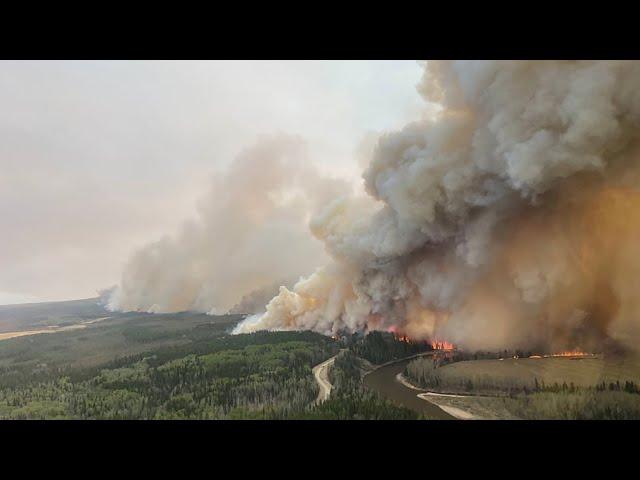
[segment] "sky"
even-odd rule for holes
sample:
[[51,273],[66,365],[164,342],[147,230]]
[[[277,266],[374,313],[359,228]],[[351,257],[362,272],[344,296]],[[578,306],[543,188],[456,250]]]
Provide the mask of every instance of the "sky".
[[132,251],[177,230],[194,212],[214,173],[224,171],[237,154],[262,135],[281,133],[299,135],[307,141],[311,159],[323,174],[359,182],[363,160],[358,152],[363,140],[375,132],[394,130],[419,117],[423,103],[415,90],[422,71],[414,61],[213,61],[209,62],[105,61],[44,61],[24,62],[2,61],[0,69],[0,304],[94,297],[98,290],[116,284]]

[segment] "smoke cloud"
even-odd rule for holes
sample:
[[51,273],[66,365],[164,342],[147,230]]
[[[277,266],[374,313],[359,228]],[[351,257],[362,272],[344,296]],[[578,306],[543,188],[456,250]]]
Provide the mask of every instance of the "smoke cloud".
[[[318,210],[309,224],[314,237],[322,241],[332,260],[290,289],[283,286],[262,315],[251,317],[236,330],[242,332],[264,329],[310,329],[322,332],[392,329],[416,338],[441,338],[469,348],[489,349],[539,346],[550,349],[578,346],[596,348],[609,339],[630,343],[639,332],[635,286],[640,274],[640,210],[638,133],[640,124],[640,61],[428,61],[418,90],[436,115],[405,126],[401,131],[380,135],[363,177],[368,198],[333,198]],[[193,281],[192,271],[181,269],[183,282]]]
[[[281,134],[263,138],[239,155],[227,171],[214,177],[209,193],[200,201],[197,219],[186,223],[177,235],[165,237],[135,253],[126,266],[119,286],[110,294],[109,307],[113,310],[138,310],[161,313],[191,310],[223,314],[236,305],[234,309],[247,308],[245,312],[262,311],[266,302],[274,292],[273,282],[296,283],[290,279],[306,275],[328,260],[321,244],[307,233],[310,213],[348,189],[343,181],[322,176],[309,160],[304,141],[297,137]],[[272,293],[267,299],[265,292]]]

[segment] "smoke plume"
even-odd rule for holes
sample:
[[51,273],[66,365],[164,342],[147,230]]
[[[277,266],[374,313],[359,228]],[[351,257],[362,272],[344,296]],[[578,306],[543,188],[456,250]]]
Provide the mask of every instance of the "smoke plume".
[[[638,135],[640,123],[640,61],[428,61],[418,91],[431,106],[438,103],[437,115],[408,125],[400,131],[381,135],[363,178],[369,198],[337,198],[323,205],[309,223],[314,236],[323,242],[332,260],[290,289],[282,287],[263,315],[252,317],[238,327],[238,332],[265,329],[310,329],[322,332],[392,329],[416,338],[441,338],[469,348],[507,348],[540,346],[551,349],[578,346],[588,348],[610,338],[630,343],[640,331],[636,286],[640,273],[640,208]],[[183,282],[194,281],[192,269],[181,269]],[[174,247],[170,251],[179,259],[184,255]]]
[[135,253],[125,268],[120,285],[110,294],[109,307],[113,310],[138,310],[161,313],[191,310],[223,314],[246,296],[237,307],[260,311],[255,303],[260,291],[267,291],[275,282],[306,275],[328,260],[320,242],[308,235],[308,220],[311,212],[347,189],[343,181],[322,176],[309,161],[304,142],[299,138],[282,134],[263,138],[238,156],[226,173],[216,176],[207,197],[201,199],[196,220],[186,223],[177,235],[163,238]]

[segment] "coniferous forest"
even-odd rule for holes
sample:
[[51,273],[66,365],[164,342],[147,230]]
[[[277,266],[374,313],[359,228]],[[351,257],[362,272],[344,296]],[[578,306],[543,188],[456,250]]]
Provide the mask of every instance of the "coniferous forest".
[[[230,331],[240,317],[185,316],[139,315],[80,330],[12,339],[0,342],[0,418],[5,419],[380,419],[417,419],[415,412],[398,407],[363,387],[361,378],[367,367],[365,359],[380,363],[407,354],[406,345],[387,333],[344,338],[340,341],[313,332],[264,332],[231,336]],[[335,355],[339,355],[329,375],[334,387],[331,397],[327,402],[317,405],[318,386],[312,374],[312,367]]]

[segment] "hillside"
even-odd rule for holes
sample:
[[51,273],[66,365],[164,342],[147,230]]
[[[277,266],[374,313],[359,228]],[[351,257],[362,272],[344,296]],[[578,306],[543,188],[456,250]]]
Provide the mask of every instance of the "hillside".
[[[341,419],[364,418],[418,418],[415,414],[399,407],[362,388],[359,374],[350,361],[340,361],[330,373],[337,385],[330,400],[321,405],[314,404],[319,390],[312,373],[312,367],[336,354],[342,345],[333,339],[313,332],[259,332],[247,335],[230,335],[243,315],[214,316],[189,312],[170,314],[129,313],[104,315],[90,300],[57,304],[51,311],[46,304],[6,308],[7,312],[25,312],[21,326],[31,328],[42,326],[36,322],[48,321],[50,325],[60,325],[62,320],[75,323],[68,329],[50,329],[45,333],[0,340],[0,419],[233,419],[330,418]],[[383,342],[374,334],[369,341],[358,341],[353,346],[367,347],[362,353],[388,356],[402,353],[391,336]]]
[[83,320],[88,320],[103,317],[110,314],[103,306],[98,303],[98,297],[89,299],[12,305],[0,305],[0,332],[7,332],[15,330],[22,330],[45,327],[53,325],[64,325],[73,324]]

